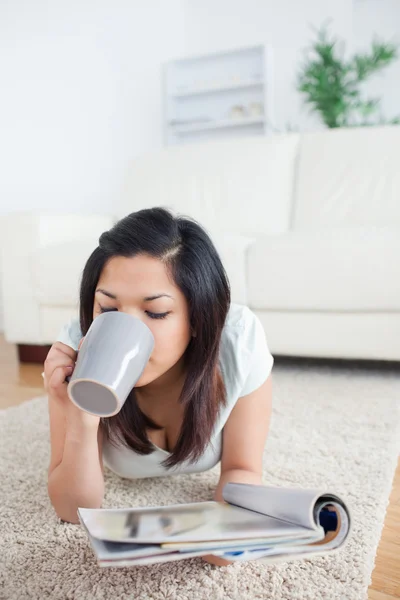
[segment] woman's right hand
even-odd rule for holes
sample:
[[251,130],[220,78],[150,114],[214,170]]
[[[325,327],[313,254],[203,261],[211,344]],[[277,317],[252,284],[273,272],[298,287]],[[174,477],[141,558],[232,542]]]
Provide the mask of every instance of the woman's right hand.
[[[77,353],[74,349],[60,342],[56,342],[51,348],[44,363],[44,387],[51,399],[62,406],[68,422],[72,422],[76,425],[81,425],[91,427],[98,427],[100,418],[85,412],[77,407],[70,399],[67,392],[67,383],[66,378],[71,376],[74,370]],[[83,341],[81,340],[79,347]]]

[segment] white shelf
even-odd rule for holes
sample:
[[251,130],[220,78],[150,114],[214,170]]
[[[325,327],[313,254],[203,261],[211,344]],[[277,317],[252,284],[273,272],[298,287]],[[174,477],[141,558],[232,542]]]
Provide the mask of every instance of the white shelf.
[[164,110],[163,119],[165,144],[170,145],[194,142],[208,138],[217,140],[223,138],[240,137],[248,131],[253,135],[268,135],[268,123],[273,121],[271,110],[272,106],[273,90],[272,56],[270,46],[260,44],[255,46],[236,48],[195,57],[189,57],[165,63],[163,73]]
[[178,65],[192,65],[199,62],[204,63],[205,60],[213,61],[214,59],[219,58],[225,56],[229,57],[233,55],[240,56],[244,52],[248,52],[253,50],[258,51],[260,46],[259,44],[255,44],[251,46],[246,45],[228,49],[210,52],[206,54],[198,54],[188,55],[183,58],[179,58],[174,60],[173,62]]
[[171,125],[174,133],[182,134],[199,131],[204,131],[225,128],[240,127],[264,123],[265,120],[263,116],[258,117],[234,118],[215,121],[198,123],[183,125]]
[[172,96],[176,98],[181,98],[204,94],[213,93],[218,93],[219,91],[240,89],[254,87],[260,87],[264,85],[264,82],[261,80],[249,80],[236,83],[227,83],[201,88],[194,88],[190,90],[179,92],[175,92]]

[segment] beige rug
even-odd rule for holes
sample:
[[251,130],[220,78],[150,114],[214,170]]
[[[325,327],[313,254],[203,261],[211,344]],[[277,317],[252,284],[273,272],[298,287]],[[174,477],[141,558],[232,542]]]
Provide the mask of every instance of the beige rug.
[[[43,397],[0,412],[0,600],[50,599],[165,600],[330,599],[362,599],[366,597],[399,449],[400,431],[400,375],[396,370],[330,365],[303,364],[283,363],[274,368],[274,415],[265,453],[265,481],[271,484],[327,487],[345,498],[353,511],[354,524],[353,535],[346,548],[333,556],[269,566],[255,562],[218,568],[195,559],[161,565],[119,569],[98,569],[85,533],[79,525],[61,523],[54,514],[47,497],[46,483],[49,454],[47,404]],[[122,480],[107,471],[105,507],[162,504],[211,499],[220,472],[218,467],[207,473],[137,481]]]

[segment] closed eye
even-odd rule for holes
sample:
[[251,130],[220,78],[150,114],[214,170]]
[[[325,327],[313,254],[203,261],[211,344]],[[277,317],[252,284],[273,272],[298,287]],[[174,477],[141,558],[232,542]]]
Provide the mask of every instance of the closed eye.
[[[145,311],[148,316],[153,319],[163,319],[167,317],[170,313],[170,311],[169,311],[162,313],[154,313],[149,311]],[[103,307],[99,305],[100,312],[103,313],[111,312],[119,310],[117,308],[111,307],[112,308]]]
[[109,308],[103,307],[99,305],[100,312],[103,313],[116,311],[119,309],[115,308]]
[[164,313],[153,313],[149,311],[145,311],[148,316],[153,319],[163,319],[167,317],[170,313],[170,311],[168,311]]

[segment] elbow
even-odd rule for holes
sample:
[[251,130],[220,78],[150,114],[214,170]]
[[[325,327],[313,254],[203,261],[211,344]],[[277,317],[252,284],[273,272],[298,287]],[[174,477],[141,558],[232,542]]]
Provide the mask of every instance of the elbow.
[[[72,507],[74,508],[62,506],[57,506],[52,502],[53,509],[57,517],[63,522],[80,525],[80,521],[78,515],[78,508],[83,507],[82,505]],[[96,509],[101,508],[102,501],[101,503],[93,503],[89,506],[84,506],[86,508]]]
[[72,524],[80,524],[80,522],[78,516],[75,517],[72,515],[65,514],[61,511],[54,510],[58,518],[63,522],[64,522]]
[[90,497],[87,496],[83,497],[71,497],[63,490],[58,489],[51,485],[48,485],[48,494],[50,501],[56,515],[61,521],[73,524],[81,524],[78,515],[78,507],[96,509],[101,507],[103,500],[103,494]]
[[57,518],[59,518],[61,521],[73,524],[79,524],[80,522],[78,516],[77,509],[78,507],[71,506],[62,501],[62,498],[56,498],[49,492],[49,499],[52,507]]

